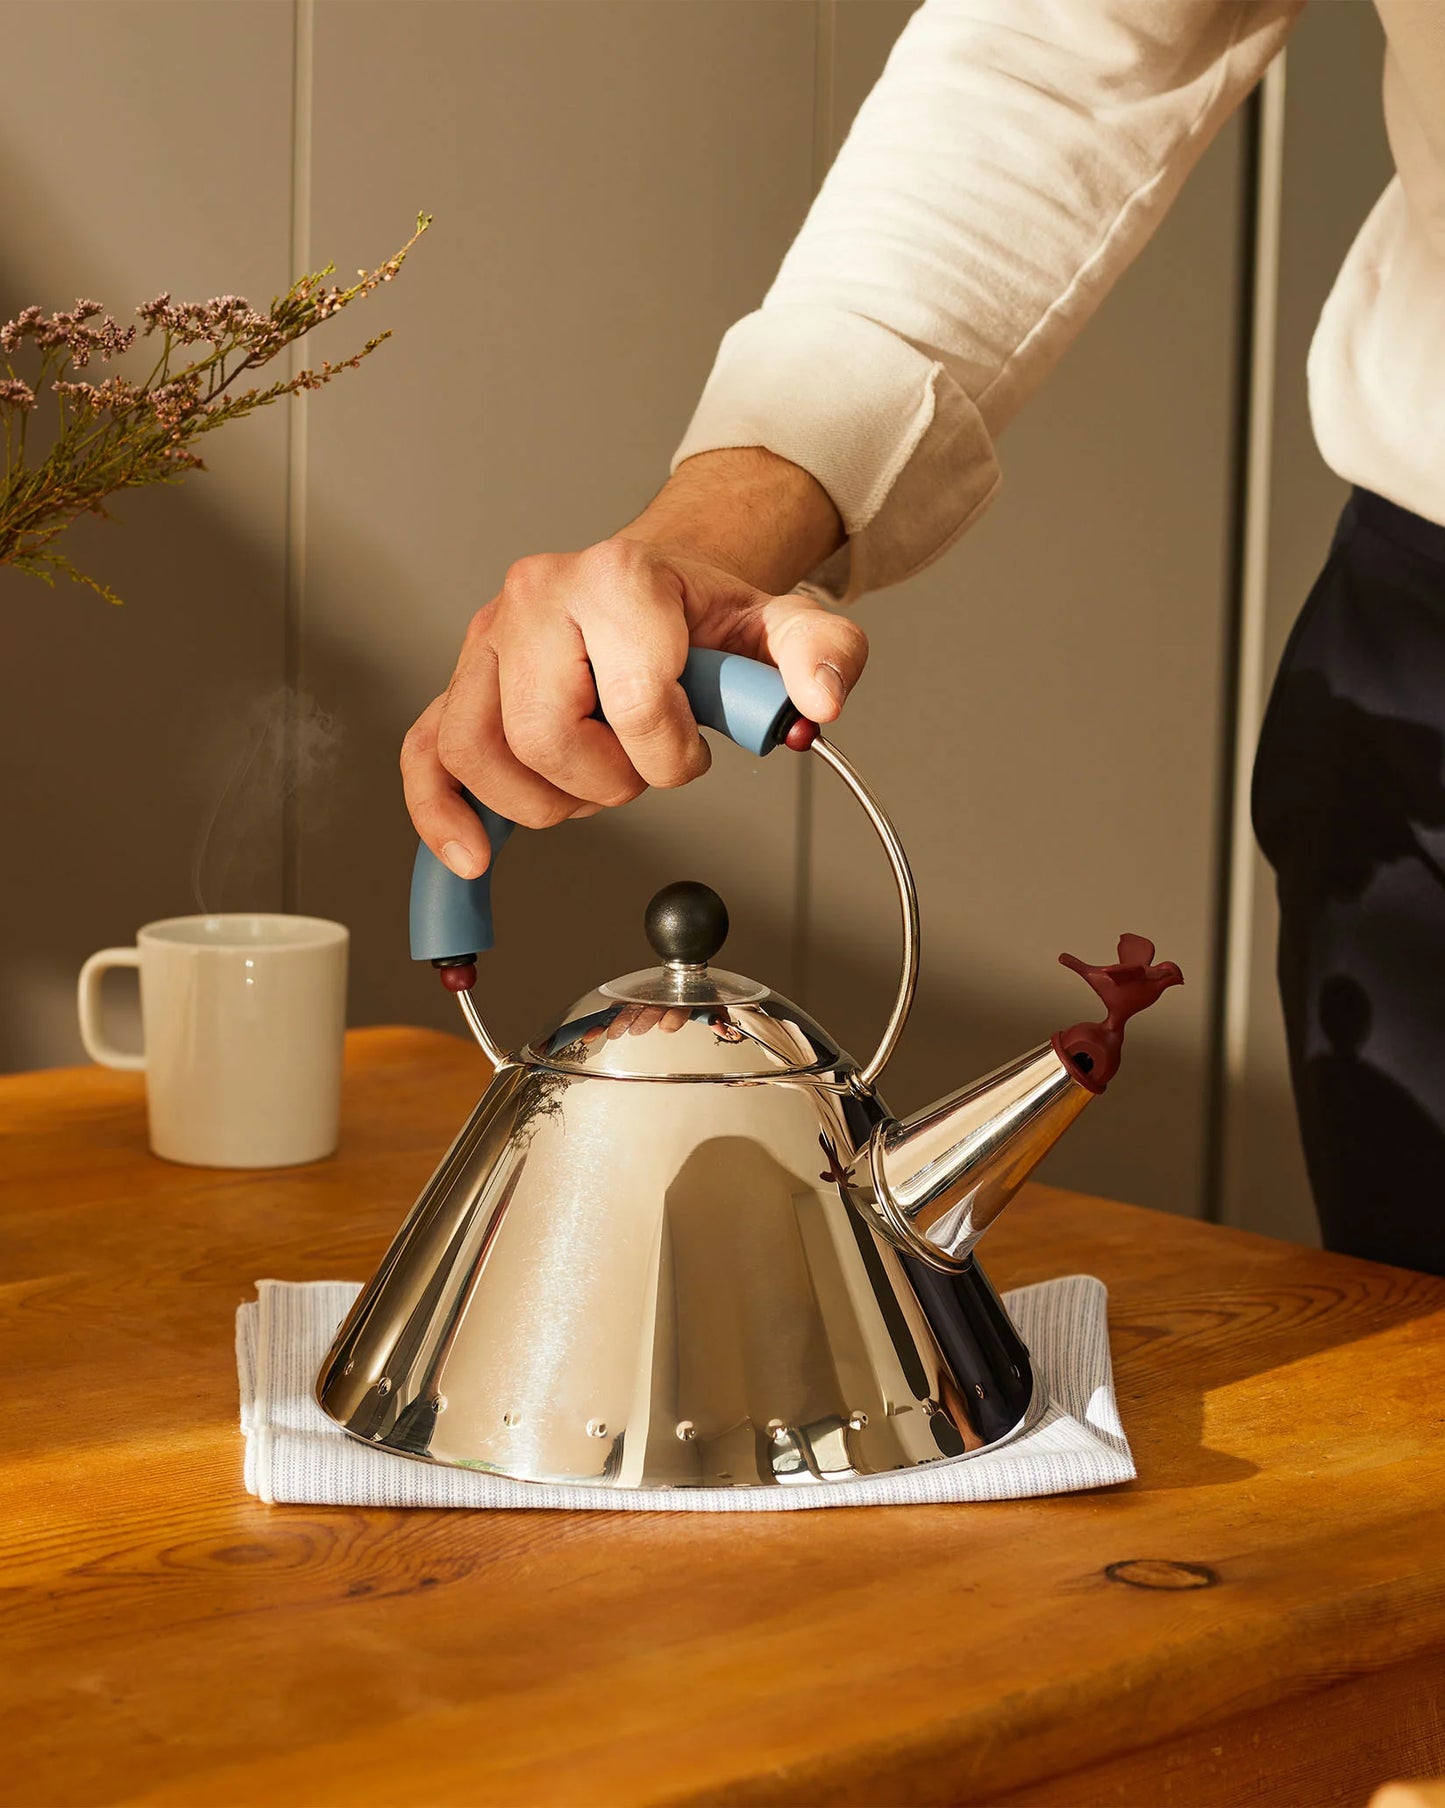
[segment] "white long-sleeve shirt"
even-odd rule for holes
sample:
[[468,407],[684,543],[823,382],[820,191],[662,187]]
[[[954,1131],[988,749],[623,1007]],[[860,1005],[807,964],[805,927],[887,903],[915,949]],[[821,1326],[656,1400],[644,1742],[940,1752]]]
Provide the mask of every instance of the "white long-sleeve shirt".
[[[926,0],[904,29],[760,309],[730,329],[676,460],[723,447],[764,446],[811,472],[837,505],[849,539],[813,582],[840,600],[903,579],[942,553],[985,509],[1000,483],[995,441],[1151,234],[1203,150],[1282,46],[1304,0]],[[1387,38],[1383,103],[1397,173],[1360,231],[1322,314],[1309,358],[1311,412],[1320,453],[1339,475],[1445,525],[1445,0],[1376,0]]]

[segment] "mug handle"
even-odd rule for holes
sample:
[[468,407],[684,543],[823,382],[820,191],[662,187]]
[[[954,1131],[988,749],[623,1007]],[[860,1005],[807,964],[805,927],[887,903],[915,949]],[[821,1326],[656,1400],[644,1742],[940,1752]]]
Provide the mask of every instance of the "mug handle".
[[87,1053],[93,1061],[111,1068],[126,1071],[143,1071],[147,1065],[144,1053],[136,1054],[118,1049],[105,1039],[101,1026],[100,983],[105,971],[125,967],[140,969],[140,950],[136,947],[103,949],[89,957],[82,966],[78,980],[77,999],[80,1035]]

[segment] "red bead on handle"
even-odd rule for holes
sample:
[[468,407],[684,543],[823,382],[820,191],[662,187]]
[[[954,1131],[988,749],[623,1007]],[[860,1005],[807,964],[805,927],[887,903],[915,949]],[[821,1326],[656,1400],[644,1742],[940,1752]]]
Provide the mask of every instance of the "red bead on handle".
[[810,748],[820,732],[818,724],[804,717],[799,717],[788,730],[784,738],[784,744],[793,751],[804,751]]
[[455,993],[471,990],[475,985],[477,974],[476,962],[442,965],[438,967],[439,977],[444,988]]

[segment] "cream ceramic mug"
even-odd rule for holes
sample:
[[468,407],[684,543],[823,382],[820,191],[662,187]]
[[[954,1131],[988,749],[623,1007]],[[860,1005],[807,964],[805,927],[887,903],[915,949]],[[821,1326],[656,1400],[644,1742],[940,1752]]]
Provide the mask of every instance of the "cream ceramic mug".
[[[269,1168],[316,1161],[337,1147],[349,936],[345,926],[325,919],[281,914],[243,913],[164,919],[141,928],[135,947],[105,949],[86,960],[78,980],[80,1037],[93,1060],[110,1067],[146,1072],[150,1143],[154,1154],[174,1162],[216,1167]],[[103,973],[118,966],[139,969],[144,1050],[134,1055],[111,1046],[102,1030],[100,989]]]

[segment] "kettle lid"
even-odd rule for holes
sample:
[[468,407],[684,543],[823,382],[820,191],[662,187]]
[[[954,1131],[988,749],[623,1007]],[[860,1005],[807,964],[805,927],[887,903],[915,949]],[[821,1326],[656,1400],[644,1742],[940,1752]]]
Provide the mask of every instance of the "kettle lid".
[[697,882],[681,881],[662,889],[648,906],[644,925],[660,964],[612,980],[579,999],[556,1025],[526,1047],[522,1058],[530,1064],[611,1077],[703,1080],[849,1071],[856,1065],[806,1013],[780,994],[745,977],[708,965],[728,934],[727,910],[717,893]]

